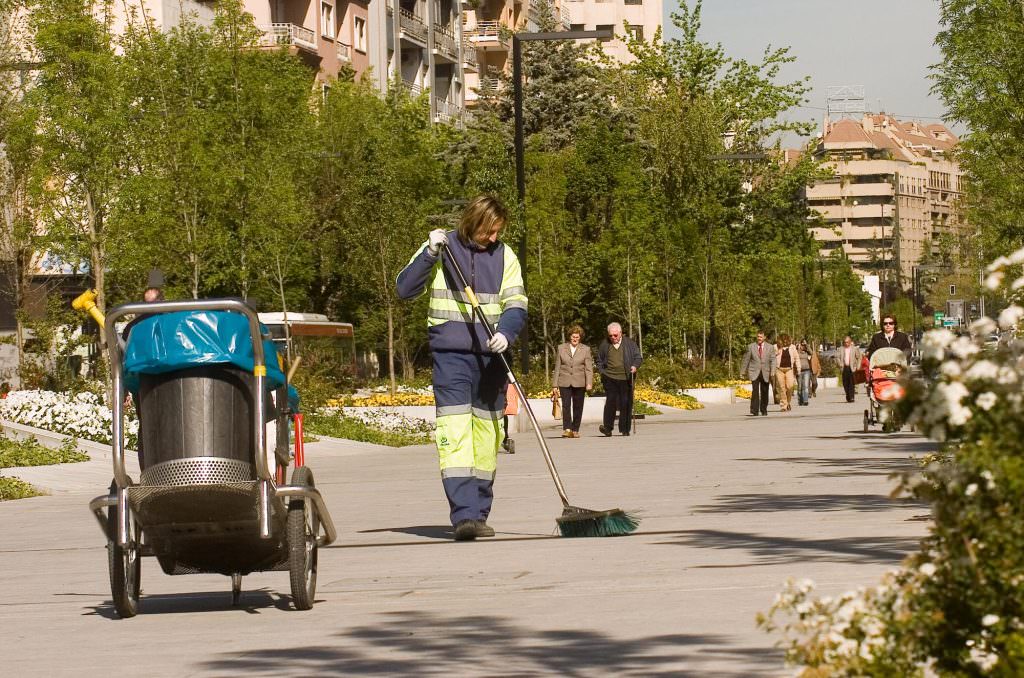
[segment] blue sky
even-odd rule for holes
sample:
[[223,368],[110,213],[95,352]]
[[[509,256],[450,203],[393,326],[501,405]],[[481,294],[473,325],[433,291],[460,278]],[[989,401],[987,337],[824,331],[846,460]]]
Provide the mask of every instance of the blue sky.
[[[929,67],[941,60],[941,54],[933,42],[939,29],[939,1],[935,0],[704,0],[701,36],[706,42],[721,43],[729,56],[758,61],[767,46],[789,46],[797,61],[782,72],[786,81],[811,76],[807,106],[792,112],[792,118],[814,120],[819,126],[824,112],[826,87],[833,85],[864,85],[865,103],[869,111],[883,110],[902,119],[917,119],[927,122],[940,121],[945,109],[940,98],[930,94]],[[666,0],[665,37],[679,36],[668,15],[678,8],[678,0]],[[786,145],[797,145],[798,139],[785,139]]]

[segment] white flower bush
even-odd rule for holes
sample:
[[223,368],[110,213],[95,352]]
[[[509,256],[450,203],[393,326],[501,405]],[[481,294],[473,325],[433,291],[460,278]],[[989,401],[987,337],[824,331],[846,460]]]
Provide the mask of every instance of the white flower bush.
[[[71,394],[40,390],[25,390],[10,392],[5,399],[0,399],[0,418],[9,421],[99,443],[110,444],[112,432],[112,412],[96,394],[86,392]],[[126,446],[135,448],[138,434],[138,420],[129,412],[125,422]]]
[[[923,379],[909,383],[906,397],[899,406],[908,422],[940,444],[939,452],[921,460],[922,473],[904,475],[899,489],[930,503],[934,520],[920,551],[908,557],[901,568],[886,575],[879,585],[850,591],[836,598],[814,598],[812,584],[790,582],[758,625],[780,635],[788,662],[801,667],[798,676],[886,675],[891,676],[973,675],[1024,676],[1024,349],[1024,342],[1018,338],[1018,324],[1024,316],[1024,275],[1024,249],[992,262],[987,283],[992,290],[1002,290],[1009,305],[994,318],[984,318],[971,324],[969,336],[957,336],[944,328],[929,332],[921,339]],[[993,347],[990,337],[998,329],[999,340]]]
[[402,433],[412,435],[433,434],[434,426],[432,422],[422,418],[405,415],[395,411],[382,408],[358,407],[325,407],[319,409],[318,413],[329,415],[339,415],[357,419],[371,427],[385,432]]

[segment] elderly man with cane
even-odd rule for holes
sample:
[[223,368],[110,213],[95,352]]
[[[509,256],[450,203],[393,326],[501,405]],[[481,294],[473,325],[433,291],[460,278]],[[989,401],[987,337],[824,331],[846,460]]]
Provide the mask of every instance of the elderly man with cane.
[[599,431],[605,436],[612,436],[616,411],[619,411],[619,432],[624,436],[629,436],[632,428],[633,393],[636,373],[642,362],[642,355],[636,343],[623,335],[621,324],[614,322],[607,326],[608,338],[602,342],[598,350],[596,362],[606,394],[606,400],[603,415],[603,423],[599,427]]

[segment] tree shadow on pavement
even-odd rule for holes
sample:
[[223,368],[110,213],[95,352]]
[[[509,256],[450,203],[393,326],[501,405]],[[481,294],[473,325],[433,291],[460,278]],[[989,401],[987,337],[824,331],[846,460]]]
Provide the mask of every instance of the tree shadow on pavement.
[[801,457],[778,457],[776,458],[744,458],[737,461],[766,462],[777,462],[808,465],[816,465],[833,469],[802,475],[803,478],[812,477],[882,476],[887,476],[900,473],[919,471],[920,467],[917,462],[909,458],[887,457],[825,458]]
[[662,544],[724,550],[743,550],[755,557],[758,565],[768,565],[804,562],[831,562],[864,564],[873,563],[897,563],[909,553],[919,548],[919,537],[885,537],[875,536],[814,539],[807,539],[715,530],[692,530],[680,533],[678,538],[661,542]]
[[698,513],[771,512],[798,511],[810,511],[821,512],[844,511],[876,512],[910,508],[920,508],[928,505],[921,502],[907,498],[894,499],[882,494],[777,494],[751,493],[722,496],[716,499],[715,505],[702,505],[694,507],[694,511]]
[[338,630],[335,643],[221,654],[221,658],[202,663],[198,668],[216,675],[237,674],[254,675],[472,675],[531,676],[542,675],[579,676],[602,675],[637,676],[669,675],[678,676],[746,676],[783,669],[781,652],[765,647],[741,647],[729,636],[674,634],[628,639],[585,628],[543,629],[518,625],[507,618],[487,615],[450,616],[414,610],[382,614],[377,623]]

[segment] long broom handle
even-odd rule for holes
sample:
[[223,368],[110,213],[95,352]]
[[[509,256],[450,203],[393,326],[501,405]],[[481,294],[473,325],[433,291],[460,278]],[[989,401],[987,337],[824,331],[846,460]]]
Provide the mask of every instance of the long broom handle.
[[[552,457],[542,433],[540,425],[528,401],[527,395],[519,382],[515,377],[504,353],[498,353],[506,371],[508,380],[513,384],[527,413],[542,451],[546,465],[553,480],[562,503],[566,508],[570,505],[565,489],[556,468]],[[450,262],[467,298],[468,298],[477,317],[484,327],[489,338],[493,338],[495,332],[483,313],[476,296],[455,259],[448,250],[447,246],[441,244],[442,266],[444,262],[443,254],[448,253],[447,261]]]

